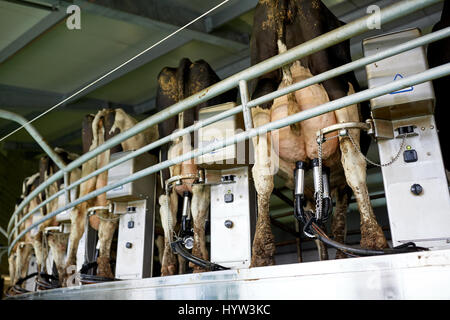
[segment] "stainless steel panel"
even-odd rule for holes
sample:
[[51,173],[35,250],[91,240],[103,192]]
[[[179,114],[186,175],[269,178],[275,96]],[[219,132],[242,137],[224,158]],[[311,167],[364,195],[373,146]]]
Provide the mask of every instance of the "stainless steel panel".
[[[76,271],[78,271],[82,268],[83,264],[87,262],[91,262],[95,261],[95,257],[97,242],[97,231],[90,227],[90,226],[87,222],[87,226],[85,227],[85,231],[80,239],[78,246],[77,255],[77,262]],[[92,270],[88,273],[92,275]],[[68,248],[70,245],[70,239],[69,242]]]
[[[37,260],[35,255],[33,254],[30,259],[29,262],[27,275],[29,275],[38,271],[37,266]],[[26,280],[23,286],[26,290],[31,291],[37,290],[36,289],[36,284],[35,277],[29,278],[31,279]]]
[[[441,154],[434,117],[430,115],[403,120],[393,121],[394,128],[409,125],[416,125],[415,132],[419,134],[407,138],[406,142],[407,148],[417,151],[418,161],[406,163],[401,155],[399,159],[390,166],[382,168],[383,179],[384,183],[392,237],[395,246],[406,242],[413,241],[422,246],[433,248],[444,246],[450,246],[450,202],[449,191]],[[381,163],[387,163],[398,151],[402,141],[398,139],[380,140],[378,144]],[[421,195],[415,195],[410,191],[412,184],[420,184],[424,190]]]
[[[60,221],[58,222],[65,221],[70,221],[70,215],[71,209],[63,211],[61,214],[60,214],[56,216],[56,221]],[[58,208],[65,206],[66,202],[66,199],[64,194],[62,194],[62,195],[58,197]],[[78,192],[77,188],[73,188],[75,189],[70,190],[70,197],[71,201],[75,200],[78,196]],[[63,188],[64,184],[60,187]]]
[[[153,255],[154,229],[154,223],[155,217],[153,197],[151,199],[128,202],[128,208],[136,208],[135,212],[121,215],[119,223],[118,243],[116,264],[115,277],[119,279],[139,279],[151,277],[152,273]],[[154,174],[152,179],[155,180]]]
[[[200,156],[196,160],[201,167],[219,169],[224,167],[224,165],[228,167],[239,165],[245,165],[248,161],[246,155],[246,147],[247,143],[244,141],[233,145],[231,145]],[[214,142],[230,137],[244,130],[244,126],[243,115],[240,113],[201,128],[198,131],[198,148],[203,148]],[[199,120],[201,121],[233,108],[237,105],[233,102],[223,104],[204,108],[202,108],[199,113]]]
[[450,299],[450,249],[424,252],[312,262],[246,269],[221,271],[115,282],[45,291],[13,297],[13,299],[109,299],[133,299],[137,300],[162,299],[224,300],[243,299],[255,300],[264,299],[282,300],[297,299],[354,299],[358,300],[373,299]]
[[[399,119],[407,117],[429,114],[433,114],[434,102],[434,90],[430,81],[420,84],[371,99],[371,105],[373,117],[379,119]],[[369,89],[390,83],[399,79],[415,75],[427,70],[428,66],[424,48],[421,46],[411,50],[382,60],[368,65],[366,67]],[[420,30],[416,29],[411,29],[403,31],[396,32],[367,39],[363,41],[364,52],[365,56],[371,56],[392,47],[416,38],[420,37]]]
[[[150,175],[118,187],[107,192],[107,199],[113,199],[116,201],[130,201],[144,199],[150,196],[154,183]],[[147,153],[145,153],[137,157],[129,160],[119,165],[108,170],[108,184],[112,184],[139,171],[158,163],[156,157]],[[134,151],[128,151],[126,152],[121,152],[115,153],[110,156],[110,162],[125,156]]]
[[[248,167],[242,167],[233,169],[221,170],[220,175],[234,175],[235,182],[211,186],[211,261],[218,264],[235,269],[248,268],[250,264],[251,256],[252,220],[255,206],[250,204],[252,199],[250,194],[249,173]],[[225,202],[225,195],[233,195],[233,201],[229,203]],[[232,227],[228,228],[224,225],[227,220],[232,221]]]

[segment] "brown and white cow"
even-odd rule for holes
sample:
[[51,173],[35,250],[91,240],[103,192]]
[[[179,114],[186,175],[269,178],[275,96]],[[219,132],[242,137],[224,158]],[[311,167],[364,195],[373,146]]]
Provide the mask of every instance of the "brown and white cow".
[[[95,115],[89,115],[84,118],[82,130],[83,152],[85,153],[94,149],[112,137],[133,127],[138,122],[122,109],[117,109],[104,109],[100,111]],[[110,256],[112,240],[113,236],[118,224],[117,220],[107,209],[95,210],[95,214],[89,218],[90,225],[98,231],[99,245],[99,255],[97,261],[98,266],[97,275],[101,277],[114,278],[110,265]],[[76,265],[76,257],[79,241],[85,230],[85,224],[89,207],[106,207],[109,203],[104,193],[75,207],[71,212],[71,227],[70,240],[66,262],[66,272],[71,266]],[[83,164],[81,177],[83,177],[108,164],[110,155],[115,152],[135,150],[140,148],[154,141],[158,138],[158,134],[156,125],[124,141],[119,145],[112,148],[106,151]],[[107,185],[108,175],[108,170],[99,175],[88,180],[80,185],[80,197]]]
[[[273,172],[271,168],[275,156],[292,167],[292,172],[296,161],[308,161],[318,157],[318,149],[316,138],[316,131],[333,124],[361,120],[360,110],[357,104],[332,112],[283,128],[272,133],[254,138],[255,160],[253,175],[258,196],[258,221],[253,246],[251,267],[274,264],[275,247],[269,219],[269,200],[273,187]],[[256,64],[343,25],[320,0],[260,0],[256,8],[251,43],[251,64]],[[366,183],[366,164],[364,159],[360,156],[347,137],[327,141],[323,145],[323,163],[334,172],[344,169],[346,181],[351,188],[356,198],[361,216],[361,246],[365,248],[386,248],[387,243],[383,233],[377,222],[371,206]],[[256,128],[267,123],[348,95],[358,90],[358,84],[353,73],[349,73],[297,91],[252,109],[253,122]],[[278,89],[303,80],[351,61],[349,40],[329,48],[312,54],[282,68],[261,76],[254,81],[252,98],[256,98]],[[344,183],[334,193],[345,208],[348,196]],[[335,224],[335,230],[342,233],[342,227],[344,210],[340,207],[338,220]],[[350,133],[355,141],[360,141],[360,131],[351,128]],[[278,155],[273,151],[278,149]]]
[[[10,283],[14,286],[19,280],[24,278],[27,276],[29,263],[31,256],[33,253],[33,236],[29,230],[24,236],[12,249],[8,261],[9,261]],[[22,201],[35,189],[39,186],[39,172],[26,178],[23,183],[22,194],[18,203]],[[25,206],[20,214],[18,214],[18,220],[20,220],[29,212],[38,206],[41,200],[39,195],[33,199]],[[33,217],[31,216],[18,228],[17,233],[18,235],[33,224]]]
[[[65,257],[69,238],[69,234],[61,232],[56,232],[50,231],[46,237],[46,243],[48,243],[48,248],[42,248],[41,251],[43,251],[45,257],[47,254],[46,249],[52,253],[53,263],[54,261],[58,273],[60,284],[62,284],[64,275]],[[59,170],[59,169],[52,159],[47,156],[45,156],[40,159],[40,183],[43,183]],[[46,189],[42,201],[50,197],[59,191],[63,188],[63,179],[60,179],[53,183]],[[62,162],[67,165],[80,156],[66,151],[60,148],[55,148],[55,152],[60,156]],[[56,211],[60,206],[66,204],[61,202],[59,198],[57,198],[46,205],[46,212],[49,213]],[[71,184],[80,179],[81,175],[81,168],[74,168],[69,174],[69,179],[68,183]],[[40,226],[41,233],[49,226],[59,226],[60,224],[55,216]],[[69,193],[69,201],[73,201],[77,199],[79,191],[79,187],[74,187]],[[40,237],[45,236],[41,234]]]
[[[170,247],[170,243],[177,221],[178,199],[185,191],[192,192],[191,211],[194,228],[194,245],[192,255],[208,261],[208,253],[206,249],[205,234],[205,220],[208,214],[209,206],[209,187],[201,184],[193,184],[193,179],[186,179],[180,186],[176,186],[168,195],[164,194],[159,197],[161,220],[165,235],[161,274],[163,276],[177,274],[177,260]],[[220,81],[220,79],[206,61],[200,60],[193,63],[185,57],[180,62],[177,68],[164,67],[158,76],[158,85],[156,101],[157,110],[161,112],[166,108]],[[198,119],[200,109],[206,107],[236,100],[237,90],[232,90],[198,105],[162,122],[158,127],[160,136],[168,136],[178,129],[185,128],[194,124]],[[194,141],[192,133],[174,140],[170,145],[166,144],[161,147],[161,162],[170,159],[192,150]],[[193,159],[163,170],[161,174],[163,183],[171,177],[179,175],[197,174],[197,167]],[[191,265],[195,272],[203,272],[202,268],[196,265]],[[178,268],[180,274],[183,268]]]

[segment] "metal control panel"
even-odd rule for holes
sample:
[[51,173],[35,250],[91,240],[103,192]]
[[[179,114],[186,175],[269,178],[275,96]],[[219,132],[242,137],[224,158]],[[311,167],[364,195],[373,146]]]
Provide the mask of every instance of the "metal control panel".
[[[434,249],[450,246],[450,196],[433,114],[434,102],[434,93],[431,81],[370,100],[376,132],[390,130],[389,134],[376,135],[381,163],[389,163],[399,152],[405,135],[404,147],[398,159],[390,165],[382,167],[382,171],[393,244],[395,246],[412,241],[421,246]],[[400,77],[407,77],[424,71],[428,68],[424,48],[420,47],[366,66],[370,89],[396,80]],[[368,39],[363,42],[365,55],[369,56],[419,36],[420,32],[416,29],[412,29]]]
[[[115,202],[119,200],[124,202],[145,199],[149,192],[149,190],[153,190],[154,187],[151,176],[147,176],[142,178],[118,187],[107,192],[107,199],[114,199]],[[128,160],[108,170],[108,185],[116,182],[150,166],[157,163],[156,157],[145,152],[144,154]],[[133,152],[134,151],[127,151],[125,152],[119,152],[110,155],[110,162],[114,161]]]
[[[37,260],[35,255],[33,254],[32,254],[29,260],[27,275],[29,275],[38,271],[37,266]],[[26,290],[31,291],[35,291],[36,289],[36,277],[29,278],[31,279],[26,280],[23,286]]]
[[[373,118],[378,119],[394,120],[399,119],[430,114],[434,113],[434,104],[435,98],[432,83],[429,81],[371,99],[371,107]],[[387,84],[419,73],[428,69],[428,65],[424,47],[418,47],[408,51],[373,63],[366,66],[367,77],[368,81],[368,87],[372,88]],[[365,56],[371,56],[392,47],[414,39],[420,37],[421,33],[419,29],[410,29],[402,31],[391,33],[363,40],[363,48]]]
[[208,184],[213,182],[210,180],[217,180],[216,183],[211,185],[211,262],[233,269],[249,268],[251,260],[251,242],[253,237],[256,221],[256,216],[255,212],[256,204],[256,194],[254,190],[253,183],[250,183],[249,170],[248,166],[223,170],[206,170],[205,176]]
[[116,266],[115,277],[119,279],[139,279],[151,277],[153,264],[154,220],[155,216],[154,212],[155,208],[153,199],[155,197],[148,198],[150,199],[134,201],[126,203],[115,203],[116,208],[122,212],[115,212],[120,215]]
[[[91,227],[88,222],[85,227],[85,231],[80,239],[78,246],[77,255],[77,262],[76,271],[80,271],[84,263],[87,263],[96,261],[96,249],[98,240],[97,231]],[[88,271],[88,274],[94,274],[92,269]],[[69,241],[68,248],[70,245],[70,239]]]
[[[153,254],[155,211],[156,187],[156,180],[155,173],[107,192],[107,197],[113,204],[113,213],[120,216],[119,223],[115,277],[119,279],[139,279],[151,277],[153,264]],[[108,184],[114,183],[134,173],[156,164],[158,160],[154,156],[147,154],[143,154],[133,159],[131,159],[113,168],[108,171]],[[133,151],[112,154],[109,161],[113,161],[128,154]]]

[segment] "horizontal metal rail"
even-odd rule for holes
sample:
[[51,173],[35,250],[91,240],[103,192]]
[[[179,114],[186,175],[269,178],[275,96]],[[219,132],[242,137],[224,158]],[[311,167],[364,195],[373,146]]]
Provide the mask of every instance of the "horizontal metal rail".
[[[372,16],[362,18],[298,46],[238,73],[156,114],[140,122],[130,129],[114,137],[95,149],[85,154],[67,166],[65,170],[69,171],[80,166],[85,162],[110,148],[158,123],[176,115],[180,112],[206,101],[239,85],[239,81],[252,79],[306,56],[358,35],[368,30],[368,22]],[[168,167],[176,163],[164,162],[141,171],[127,178],[134,178],[128,181],[120,181],[113,186],[109,186],[95,191],[55,211],[25,230],[16,237],[10,246],[10,250],[18,240],[32,228],[60,213],[78,204],[123,184]],[[387,23],[438,2],[442,0],[412,0],[400,2],[380,11],[380,23]],[[11,239],[13,233],[11,228],[18,213],[22,211],[26,204],[48,186],[63,176],[64,171],[60,170],[49,178],[44,184],[38,187],[24,199],[12,216],[8,226],[8,231]],[[170,141],[174,136],[168,136],[154,143],[151,149]],[[218,144],[213,144],[201,151],[205,153],[224,147],[219,145],[216,149],[210,149]],[[252,107],[260,103],[261,98],[248,102],[247,107]],[[228,116],[242,111],[242,105],[231,110]],[[229,145],[249,138],[250,136],[242,139],[242,134],[232,137],[240,140],[224,145]],[[130,159],[144,152],[140,149],[129,155]],[[438,77],[440,73],[435,67],[432,77],[423,81]],[[199,128],[198,124],[185,129],[192,131]],[[136,174],[150,171],[155,170],[138,177]],[[254,134],[253,128],[244,134]],[[13,227],[15,231],[24,219]],[[403,80],[397,82],[392,87],[398,86]],[[295,115],[281,120],[293,119]],[[193,154],[189,152],[181,157]],[[296,120],[286,125],[302,120]],[[280,124],[279,121],[270,124]],[[180,156],[172,161],[179,160]],[[75,183],[68,187],[73,188]],[[440,76],[446,75],[444,71]],[[312,115],[305,118],[306,119],[316,115]],[[217,116],[216,121],[222,117]],[[231,139],[226,139],[226,144]],[[288,92],[279,94],[280,96]],[[332,102],[343,100],[339,99]],[[265,98],[269,100],[274,98]],[[386,92],[391,92],[395,89]]]
[[[386,58],[444,38],[450,36],[450,27],[441,30],[404,43],[369,57],[362,58],[358,60],[320,74],[258,98],[247,103],[248,108],[254,107],[297,90],[310,86],[363,67],[368,64],[379,61]],[[141,148],[102,167],[69,185],[67,188],[69,190],[111,168],[171,141],[186,134],[188,134],[203,127],[243,111],[242,105],[236,107],[214,116],[198,122],[193,125],[173,133],[172,134]],[[64,192],[61,190],[37,206],[20,220],[16,226],[19,226],[42,207],[48,203],[61,195]],[[18,228],[15,227],[10,234]]]
[[[234,75],[211,86],[138,123],[128,130],[110,139],[93,150],[83,155],[76,160],[70,163],[67,167],[68,171],[81,166],[85,162],[116,145],[145,130],[152,126],[161,122],[197,105],[223,93],[239,85],[239,81],[244,80],[249,80],[260,76],[303,57],[322,50],[353,37],[368,31],[372,16],[366,16],[293,48],[283,53],[266,60]],[[443,0],[405,0],[384,9],[379,13],[380,23],[384,24],[442,1]],[[39,186],[25,198],[15,211],[8,225],[7,231],[10,232],[15,216],[22,211],[26,204],[49,185],[59,179],[63,176],[63,172],[59,171],[47,180],[44,184]]]
[[251,138],[271,131],[333,111],[377,97],[392,92],[421,83],[445,76],[450,75],[450,63],[433,68],[419,74],[412,76],[378,87],[369,89],[329,102],[308,110],[303,111],[287,117],[241,133],[229,138],[218,141],[203,148],[194,150],[174,158],[157,164],[137,172],[125,178],[94,191],[56,210],[33,224],[18,235],[10,245],[9,250],[15,245],[17,241],[33,228],[57,215],[62,212],[108,191],[151,174],[155,173],[174,165],[200,156],[202,155]]

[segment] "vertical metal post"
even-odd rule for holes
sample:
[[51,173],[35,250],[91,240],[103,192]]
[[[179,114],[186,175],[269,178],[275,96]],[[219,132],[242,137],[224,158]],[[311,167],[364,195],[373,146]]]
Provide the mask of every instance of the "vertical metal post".
[[247,105],[249,101],[249,95],[247,81],[245,80],[240,80],[239,83],[240,94],[243,113],[244,123],[246,131],[247,130],[253,129],[253,125],[251,111],[247,106]]
[[68,189],[67,188],[69,184],[69,172],[65,171],[64,174],[64,189],[65,195],[66,205],[70,203],[70,194]]

